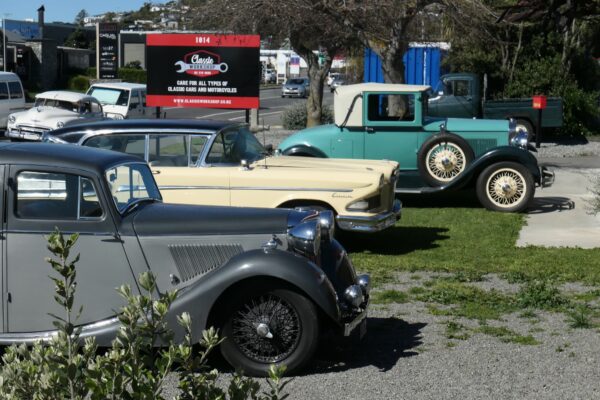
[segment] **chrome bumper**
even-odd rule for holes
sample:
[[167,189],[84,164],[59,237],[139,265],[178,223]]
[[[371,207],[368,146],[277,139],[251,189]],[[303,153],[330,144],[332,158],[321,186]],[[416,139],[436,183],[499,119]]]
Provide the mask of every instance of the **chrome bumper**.
[[555,173],[551,171],[546,167],[542,165],[541,170],[541,187],[544,188],[552,186],[554,182],[555,178]]
[[[351,321],[343,324],[343,334],[345,337],[350,336],[353,331],[366,319],[368,312],[368,308],[366,307]],[[366,332],[366,324],[364,327],[365,331],[361,331],[360,333],[361,339]]]
[[352,216],[344,215],[338,215],[336,218],[339,229],[350,231],[371,233],[380,231],[394,225],[401,216],[402,203],[397,198],[394,201],[392,210],[367,217]]
[[18,130],[7,130],[5,133],[5,137],[16,139],[19,139],[35,141],[41,141],[42,137],[42,133],[38,133]]

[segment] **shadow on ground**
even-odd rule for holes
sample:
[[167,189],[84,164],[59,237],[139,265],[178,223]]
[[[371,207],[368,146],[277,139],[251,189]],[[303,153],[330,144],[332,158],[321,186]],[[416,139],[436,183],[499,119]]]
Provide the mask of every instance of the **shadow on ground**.
[[557,196],[549,196],[545,197],[535,197],[532,202],[527,211],[528,214],[541,214],[571,210],[575,208],[575,202],[569,198],[565,197]]
[[433,249],[439,247],[438,241],[444,240],[450,237],[444,233],[448,232],[448,228],[414,227],[406,226],[396,226],[374,234],[348,234],[342,235],[339,239],[348,252],[367,252],[384,255],[404,255],[419,250],[424,250]]
[[482,207],[477,198],[475,190],[471,189],[462,189],[464,190],[442,192],[433,194],[402,194],[397,196],[402,202],[404,207],[409,208],[413,207],[424,208],[436,208],[440,207],[455,208],[482,208]]
[[392,317],[388,318],[368,318],[368,328],[365,338],[359,342],[357,338],[348,339],[343,341],[331,339],[325,340],[318,350],[313,361],[307,369],[304,374],[312,374],[338,372],[372,365],[382,371],[387,371],[393,368],[401,358],[411,357],[420,354],[414,349],[422,344],[421,337],[421,330],[427,325],[423,323],[409,323],[397,318]]

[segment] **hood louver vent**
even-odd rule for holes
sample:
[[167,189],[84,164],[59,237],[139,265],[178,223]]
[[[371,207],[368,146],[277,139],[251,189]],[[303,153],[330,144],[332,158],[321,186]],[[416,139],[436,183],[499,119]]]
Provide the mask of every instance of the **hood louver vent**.
[[234,256],[243,252],[242,246],[238,244],[219,245],[213,244],[205,245],[169,245],[169,249],[179,273],[181,281],[186,281],[195,277],[206,273],[221,266]]

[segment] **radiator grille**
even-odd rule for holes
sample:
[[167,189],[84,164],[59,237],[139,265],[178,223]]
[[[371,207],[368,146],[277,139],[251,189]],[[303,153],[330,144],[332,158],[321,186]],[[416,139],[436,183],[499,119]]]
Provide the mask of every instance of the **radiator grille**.
[[478,156],[490,149],[497,146],[497,139],[469,139],[468,142],[474,152],[475,156]]
[[181,281],[186,281],[195,277],[206,273],[221,266],[232,257],[240,253],[244,250],[240,244],[233,244],[221,245],[210,244],[206,245],[170,245],[169,249],[174,260],[180,276]]

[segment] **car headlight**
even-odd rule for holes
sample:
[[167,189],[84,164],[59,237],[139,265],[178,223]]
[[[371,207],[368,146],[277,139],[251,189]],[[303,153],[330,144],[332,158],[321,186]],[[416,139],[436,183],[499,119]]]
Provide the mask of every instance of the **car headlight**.
[[517,123],[512,117],[509,121],[509,141],[510,145],[522,148],[523,149],[527,149],[528,143],[528,133],[523,130],[517,129]]
[[355,201],[349,204],[346,208],[347,211],[362,212],[379,208],[381,205],[381,198],[380,193],[375,195],[368,198],[363,199]]
[[61,128],[65,126],[63,125],[65,125],[63,121],[58,121],[56,125],[57,128]]
[[313,218],[304,221],[289,229],[287,235],[288,248],[316,261],[316,257],[320,254],[321,232],[319,221],[317,218]]
[[11,114],[10,116],[9,114],[8,121],[10,124],[14,124],[16,122],[16,118],[15,116]]

